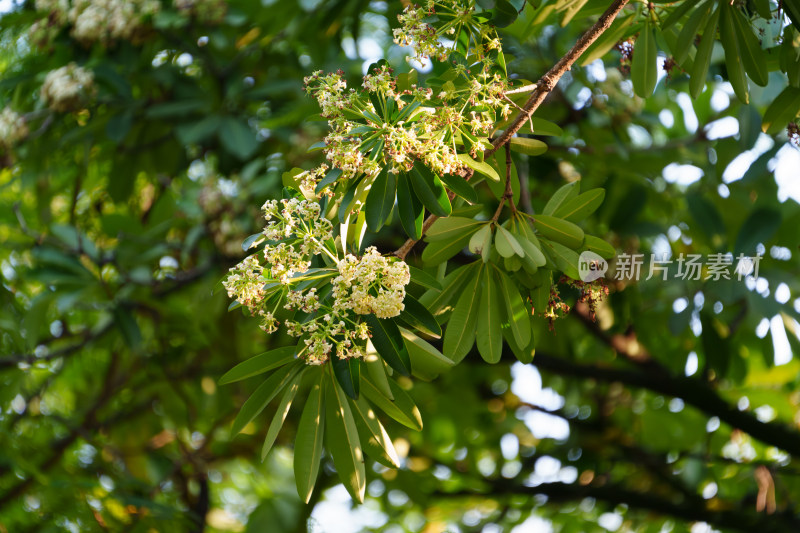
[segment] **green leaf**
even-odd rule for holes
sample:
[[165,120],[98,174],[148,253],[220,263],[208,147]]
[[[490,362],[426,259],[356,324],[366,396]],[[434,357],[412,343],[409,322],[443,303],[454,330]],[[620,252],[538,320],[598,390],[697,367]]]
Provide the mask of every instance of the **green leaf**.
[[717,29],[720,15],[720,9],[719,5],[708,19],[705,27],[703,35],[697,49],[690,77],[690,93],[693,98],[697,99],[700,95],[705,85],[710,64],[714,44],[716,40]]
[[391,367],[405,376],[410,376],[411,372],[410,360],[397,325],[390,319],[381,319],[372,314],[368,314],[363,317],[370,329],[372,336],[372,342],[379,354],[383,359]]
[[491,365],[500,361],[502,351],[501,306],[499,302],[500,291],[495,282],[490,268],[485,268],[484,273],[478,313],[476,337],[478,350],[482,358]]
[[455,174],[443,174],[440,178],[447,188],[468,202],[472,204],[478,203],[478,197],[474,188],[463,178]]
[[562,219],[575,222],[583,220],[594,212],[603,202],[605,195],[605,190],[601,188],[597,188],[585,192],[563,204],[553,215]]
[[478,313],[477,305],[481,294],[478,290],[483,265],[481,263],[473,278],[469,280],[454,309],[444,335],[443,352],[445,356],[457,363],[461,361],[471,349],[475,341],[476,329],[476,324]]
[[739,144],[743,151],[753,148],[759,137],[762,129],[761,116],[756,106],[752,105],[740,106],[737,118],[739,122]]
[[411,429],[421,431],[423,426],[420,413],[410,396],[397,385],[393,380],[389,380],[391,390],[394,400],[391,400],[381,393],[370,380],[365,380],[363,384],[362,391],[365,397],[373,404],[399,423]]
[[472,235],[468,244],[470,252],[481,255],[484,263],[486,263],[490,257],[492,240],[493,235],[491,223],[485,223],[480,229]]
[[611,259],[616,255],[616,251],[613,246],[612,246],[602,239],[591,235],[585,235],[584,245],[585,249],[596,253],[605,259]]
[[355,501],[362,504],[364,497],[366,482],[366,475],[361,445],[355,421],[345,394],[336,384],[336,380],[332,376],[329,382],[331,389],[327,395],[326,410],[327,418],[325,426],[327,447],[332,457],[340,479]]
[[390,437],[372,409],[364,398],[360,399],[351,403],[356,425],[364,451],[374,459],[389,468],[400,468],[399,458]]
[[329,185],[335,183],[342,174],[341,169],[333,168],[326,175],[317,185],[315,189],[315,193],[319,194]]
[[505,302],[505,306],[506,316],[509,322],[510,328],[516,343],[520,346],[527,346],[530,341],[531,336],[530,321],[530,310],[525,304],[522,297],[514,284],[508,276],[498,269],[494,270],[499,279],[500,299]]
[[481,225],[477,224],[466,229],[458,238],[447,240],[433,242],[427,245],[423,251],[422,256],[423,263],[427,266],[431,266],[439,264],[449,259],[466,247],[473,233],[479,229]]
[[537,156],[543,154],[547,151],[547,144],[539,140],[523,137],[511,137],[510,142],[511,150],[531,156]]
[[749,77],[758,85],[763,87],[767,85],[769,73],[767,67],[767,58],[756,35],[753,32],[752,25],[749,21],[745,20],[743,15],[739,9],[732,9],[731,16],[737,39],[742,62],[745,70]]
[[425,207],[433,214],[440,217],[446,217],[450,215],[452,211],[452,207],[446,191],[439,178],[423,165],[417,163],[408,174],[410,178],[413,189],[416,195]]
[[441,284],[432,276],[426,272],[410,265],[408,266],[410,274],[411,283],[430,289],[438,290],[442,290]]
[[720,5],[721,12],[720,17],[720,40],[725,51],[725,60],[728,76],[728,80],[731,84],[735,94],[745,104],[749,103],[749,89],[742,57],[742,52],[739,45],[739,40],[734,22],[734,15],[733,11],[737,8],[731,6],[725,2],[721,2]]
[[404,299],[404,309],[398,317],[411,326],[422,332],[437,338],[441,337],[441,329],[436,320],[426,307],[421,304],[414,298],[407,293]]
[[242,243],[242,250],[246,252],[258,241],[260,241],[265,238],[263,233],[257,233],[247,237]]
[[495,4],[495,8],[492,12],[493,15],[491,21],[493,25],[502,28],[509,26],[518,18],[518,11],[506,0],[496,0]]
[[[679,48],[674,51],[674,59],[679,64],[683,64],[688,56],[696,36],[702,24],[712,9],[713,5],[710,1],[702,1],[691,15],[682,29],[677,40]],[[684,3],[691,6],[691,2]]]
[[360,367],[361,363],[359,359],[355,358],[349,358],[343,359],[337,356],[332,356],[331,361],[334,374],[341,387],[347,395],[354,399],[358,399],[360,384]]
[[477,226],[482,224],[482,222],[474,219],[452,216],[445,218],[440,218],[435,221],[428,230],[425,235],[425,241],[432,242],[450,240],[459,238],[463,234],[477,229],[472,226]]
[[257,375],[261,374],[289,363],[295,360],[296,346],[288,346],[268,351],[250,358],[234,367],[220,378],[218,384],[222,385],[242,380]]
[[631,78],[635,94],[643,98],[647,98],[653,94],[658,79],[657,50],[653,27],[649,19],[648,20],[635,43],[633,53],[633,59],[631,67]]
[[538,268],[546,265],[546,259],[539,247],[526,237],[519,235],[517,239],[525,254],[522,260],[530,262],[529,267],[530,270],[534,270]]
[[515,255],[522,257],[525,253],[515,237],[507,230],[501,226],[497,226],[497,232],[495,238],[495,246],[498,252],[502,257],[509,258]]
[[301,380],[305,372],[303,368],[285,388],[285,391],[278,406],[268,429],[262,449],[261,456],[263,462],[272,447],[285,421],[292,406],[293,401],[300,386]]
[[800,88],[787,86],[775,99],[766,110],[762,122],[762,130],[770,135],[775,135],[781,131],[800,114]]
[[371,232],[378,232],[389,217],[394,206],[396,191],[396,182],[395,175],[384,169],[378,175],[375,179],[369,191],[366,201],[366,222]]
[[320,381],[314,384],[310,392],[298,425],[294,449],[294,470],[297,489],[301,500],[305,503],[309,502],[317,478],[323,447],[323,438],[325,422],[324,412],[325,398],[321,379],[324,373],[320,371]]
[[579,255],[573,250],[557,242],[541,241],[544,247],[543,251],[549,256],[556,267],[569,277],[576,280],[580,279],[578,267],[579,261]]
[[455,363],[446,357],[432,345],[412,332],[403,328],[400,328],[407,349],[411,360],[414,376],[424,379],[433,379],[439,374],[453,367]]
[[464,284],[471,278],[472,270],[477,268],[480,262],[474,262],[467,265],[461,266],[446,276],[441,284],[443,288],[440,290],[432,289],[426,292],[419,300],[434,316],[438,315],[445,311],[453,298],[458,294]]
[[580,185],[580,181],[575,181],[561,186],[548,201],[542,212],[545,215],[553,215],[555,211],[568,201],[578,196]]
[[487,178],[497,182],[501,181],[501,178],[495,169],[485,162],[480,162],[476,161],[466,154],[458,154],[458,159],[460,160],[475,172],[486,177]]
[[[530,322],[531,336],[529,343],[523,347],[518,346],[512,332],[509,328],[504,329],[502,333],[505,340],[517,359],[524,364],[529,364],[532,362],[535,352],[534,323],[535,317],[531,314],[529,321]],[[549,284],[547,290],[549,295]]]
[[579,249],[582,245],[584,238],[584,232],[577,225],[554,216],[542,215],[534,215],[533,220],[535,228],[544,236],[554,241],[565,245],[573,249]]
[[389,380],[387,376],[385,362],[380,357],[374,349],[372,345],[373,350],[368,352],[365,358],[365,365],[367,370],[367,374],[373,383],[384,395],[393,400],[393,398],[389,384]]
[[688,11],[695,5],[691,2],[683,2],[673,8],[669,15],[663,22],[661,26],[662,31],[667,29],[676,23],[685,16]]
[[401,173],[398,178],[397,187],[397,199],[398,215],[402,226],[407,235],[412,239],[419,240],[422,236],[422,228],[424,220],[424,207],[412,190],[410,180],[407,174]]
[[258,148],[258,142],[253,132],[249,126],[245,121],[231,117],[224,117],[221,122],[218,136],[223,146],[227,151],[241,160],[245,160],[252,156]]
[[242,406],[233,424],[232,431],[232,435],[236,435],[259,414],[267,405],[296,375],[303,367],[303,363],[299,361],[297,363],[280,369],[275,372],[260,385]]

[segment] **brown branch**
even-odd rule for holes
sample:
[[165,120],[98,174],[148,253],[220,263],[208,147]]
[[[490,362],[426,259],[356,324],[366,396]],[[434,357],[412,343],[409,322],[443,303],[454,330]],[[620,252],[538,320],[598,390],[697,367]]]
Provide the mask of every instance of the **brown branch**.
[[[412,239],[408,238],[405,242],[399,249],[394,252],[395,256],[402,260],[404,260],[413,247],[420,239]],[[425,234],[439,217],[435,215],[431,214],[425,220],[422,227],[421,236],[424,236]]]
[[595,24],[579,38],[575,44],[547,73],[542,76],[536,84],[513,90],[515,92],[525,92],[532,89],[532,93],[523,107],[524,111],[520,112],[508,128],[504,131],[502,135],[493,141],[493,147],[486,151],[485,157],[491,155],[502,146],[509,142],[513,136],[533,114],[543,102],[549,93],[553,90],[560,79],[595,40],[609,28],[614,20],[628,2],[628,0],[615,0],[609,8],[603,13]]
[[483,493],[472,490],[465,490],[457,492],[436,492],[438,497],[469,497],[494,498],[512,495],[545,496],[549,503],[557,503],[579,501],[585,498],[592,498],[613,506],[624,504],[636,509],[693,522],[702,521],[717,527],[746,532],[759,531],[763,533],[781,533],[787,531],[796,531],[800,526],[800,521],[790,513],[772,514],[768,520],[762,513],[747,512],[741,509],[714,509],[704,503],[696,500],[684,501],[670,501],[655,493],[634,491],[618,485],[597,483],[586,485],[555,482],[529,486],[513,484],[505,480],[493,481],[488,490]]
[[513,212],[516,211],[516,207],[513,202],[513,194],[511,176],[511,160],[510,145],[505,145],[506,165],[505,188],[498,206],[491,220],[496,223],[507,201]]
[[723,422],[748,434],[755,439],[783,450],[796,457],[800,457],[800,432],[789,426],[780,422],[762,422],[752,412],[742,411],[724,399],[713,389],[698,379],[680,376],[670,373],[666,369],[657,371],[651,365],[641,365],[642,370],[633,370],[605,365],[579,364],[564,358],[537,351],[533,364],[541,370],[564,376],[602,381],[611,383],[618,382],[634,387],[647,389],[653,392],[681,399],[687,404],[710,416],[716,416]]

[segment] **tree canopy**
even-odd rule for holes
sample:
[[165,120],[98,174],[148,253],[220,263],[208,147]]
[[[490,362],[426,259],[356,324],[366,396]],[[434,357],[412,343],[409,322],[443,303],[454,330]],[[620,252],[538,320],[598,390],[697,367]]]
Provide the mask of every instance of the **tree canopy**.
[[462,0],[383,2],[360,0],[42,0],[10,2],[0,23],[0,531],[637,531],[800,531],[800,416],[799,184],[800,8],[790,1]]

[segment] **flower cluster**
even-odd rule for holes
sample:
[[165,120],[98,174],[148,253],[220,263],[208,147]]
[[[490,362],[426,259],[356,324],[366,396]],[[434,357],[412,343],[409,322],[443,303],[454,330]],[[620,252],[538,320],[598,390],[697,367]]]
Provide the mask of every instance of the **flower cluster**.
[[68,24],[72,26],[71,33],[74,38],[88,45],[95,42],[109,43],[115,40],[132,40],[142,28],[145,19],[160,10],[162,4],[157,0],[71,0],[36,0],[36,9],[41,13],[46,13],[47,17],[36,22],[29,31],[32,41],[41,46],[48,44],[62,28]]
[[381,92],[389,96],[395,96],[396,83],[392,75],[392,69],[385,65],[383,65],[371,73],[366,74],[364,77],[362,86],[369,92]]
[[67,65],[49,72],[46,76],[41,89],[41,96],[45,104],[55,111],[69,111],[79,108],[94,91],[94,77],[92,72],[71,62]]
[[[401,46],[411,46],[414,53],[406,60],[414,60],[424,65],[426,59],[435,58],[441,62],[446,61],[454,48],[449,48],[445,43],[445,38],[452,41],[457,33],[464,32],[468,37],[468,44],[464,56],[474,55],[480,60],[484,60],[487,52],[491,50],[500,50],[500,41],[494,29],[490,26],[473,17],[474,9],[474,2],[465,2],[461,0],[428,0],[424,7],[410,3],[398,17],[401,27],[393,29],[393,38],[395,43]],[[427,22],[434,14],[440,23],[435,26]]]
[[[411,96],[421,105],[409,116],[394,123],[387,123],[377,115],[372,102],[359,102],[357,92],[348,89],[341,73],[323,75],[318,71],[305,79],[307,90],[316,97],[324,117],[328,118],[331,131],[326,137],[324,152],[331,167],[341,169],[343,178],[351,178],[363,174],[369,177],[376,176],[383,167],[395,173],[410,170],[417,159],[438,174],[461,172],[467,167],[458,157],[457,148],[452,139],[463,130],[474,136],[487,136],[493,127],[497,116],[507,117],[511,108],[503,96],[507,84],[496,74],[488,74],[488,68],[473,77],[467,69],[455,70],[464,81],[464,88],[457,90],[455,86],[436,95],[441,104],[437,106],[429,105],[433,91],[416,88],[398,92],[390,69],[383,66],[364,77],[363,87],[370,93],[381,93],[381,97],[392,100],[399,111],[409,104],[403,97]],[[345,110],[349,110],[348,117],[353,117],[353,113],[362,114],[371,131],[377,133],[382,141],[382,157],[374,157],[365,150],[364,145],[368,137],[375,138],[373,133],[365,134],[361,124],[345,116]],[[473,155],[484,150],[484,143],[473,143],[469,150]],[[462,109],[466,106],[479,106],[484,110],[463,114]]]
[[[332,241],[332,224],[320,216],[320,204],[307,200],[290,199],[266,202],[263,207],[267,223],[262,238],[255,241],[254,245],[266,240],[263,252],[251,255],[231,269],[223,284],[228,294],[261,320],[260,328],[269,334],[278,331],[280,312],[290,312],[283,324],[288,334],[301,338],[302,346],[301,355],[309,365],[325,363],[334,351],[339,358],[364,357],[369,329],[358,315],[373,314],[380,318],[396,317],[404,308],[405,287],[410,280],[409,268],[403,261],[393,261],[380,255],[375,247],[368,248],[360,259],[348,253],[340,260],[325,244]],[[312,258],[318,255],[329,258],[329,268],[309,270]],[[315,281],[330,282],[332,290],[319,293]]]
[[374,314],[379,318],[389,318],[399,315],[404,308],[405,286],[411,281],[408,267],[403,261],[391,262],[380,254],[375,247],[369,247],[360,259],[349,254],[337,264],[339,274],[332,282],[335,309],[351,309],[357,314]]
[[0,148],[9,148],[24,138],[28,135],[28,129],[24,118],[9,107],[5,107],[0,113]]
[[316,189],[317,185],[325,175],[329,168],[328,164],[323,164],[316,168],[303,172],[295,176],[298,183],[300,192],[307,198],[317,198]]
[[431,13],[432,9],[427,10],[410,4],[405,9],[398,17],[401,27],[393,30],[394,42],[401,46],[413,46],[415,53],[409,57],[425,65],[426,58],[435,57],[440,61],[446,61],[449,52],[440,40],[435,27],[423,21]]
[[369,333],[366,323],[360,321],[356,315],[373,314],[379,318],[389,318],[399,315],[404,308],[405,286],[411,281],[408,266],[402,261],[391,261],[379,253],[375,247],[369,247],[361,258],[348,254],[337,265],[338,275],[330,282],[333,288],[330,300],[321,303],[315,288],[305,291],[289,291],[285,308],[312,314],[312,318],[304,322],[286,320],[286,326],[290,335],[304,338],[306,361],[310,364],[320,364],[327,361],[334,348],[338,358],[363,357]]
[[90,43],[99,41],[104,42],[109,42],[113,40],[131,40],[140,28],[145,17],[152,15],[160,10],[160,3],[156,0],[73,0],[73,4],[69,12],[69,19],[73,26],[72,35],[78,40]]
[[[469,172],[467,165],[458,153],[468,153],[477,160],[488,145],[488,138],[498,119],[509,117],[512,103],[505,95],[508,85],[501,68],[495,65],[493,51],[502,54],[495,30],[482,22],[482,16],[475,16],[475,3],[461,0],[427,1],[424,7],[408,6],[400,16],[401,28],[394,31],[397,44],[414,46],[416,58],[432,56],[439,60],[458,58],[435,85],[436,90],[421,87],[406,81],[401,85],[387,64],[379,64],[364,75],[361,90],[349,89],[341,71],[325,75],[320,70],[305,78],[306,90],[315,97],[330,127],[323,151],[330,166],[342,171],[342,179],[377,176],[383,168],[394,173],[408,171],[419,161],[437,174]],[[459,32],[469,36],[466,48],[452,49],[446,47],[442,38]],[[413,111],[403,112],[411,104]]]

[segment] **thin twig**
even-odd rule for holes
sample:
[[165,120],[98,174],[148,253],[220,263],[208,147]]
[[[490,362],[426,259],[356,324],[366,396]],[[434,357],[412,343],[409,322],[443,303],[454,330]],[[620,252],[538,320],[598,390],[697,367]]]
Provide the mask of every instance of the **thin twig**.
[[513,212],[516,211],[516,207],[513,202],[513,193],[511,177],[511,160],[510,145],[505,145],[506,159],[506,167],[505,188],[499,204],[492,218],[493,223],[497,221],[507,201]]
[[[493,147],[486,151],[485,156],[489,156],[502,146],[506,144],[539,107],[549,93],[553,90],[560,79],[595,40],[610,27],[614,20],[628,2],[628,0],[615,0],[609,8],[602,14],[598,20],[587,32],[582,35],[568,53],[564,56],[544,75],[540,78],[524,106],[524,112],[519,113],[509,127],[504,131],[502,135],[493,141]],[[512,93],[509,90],[506,94]]]

